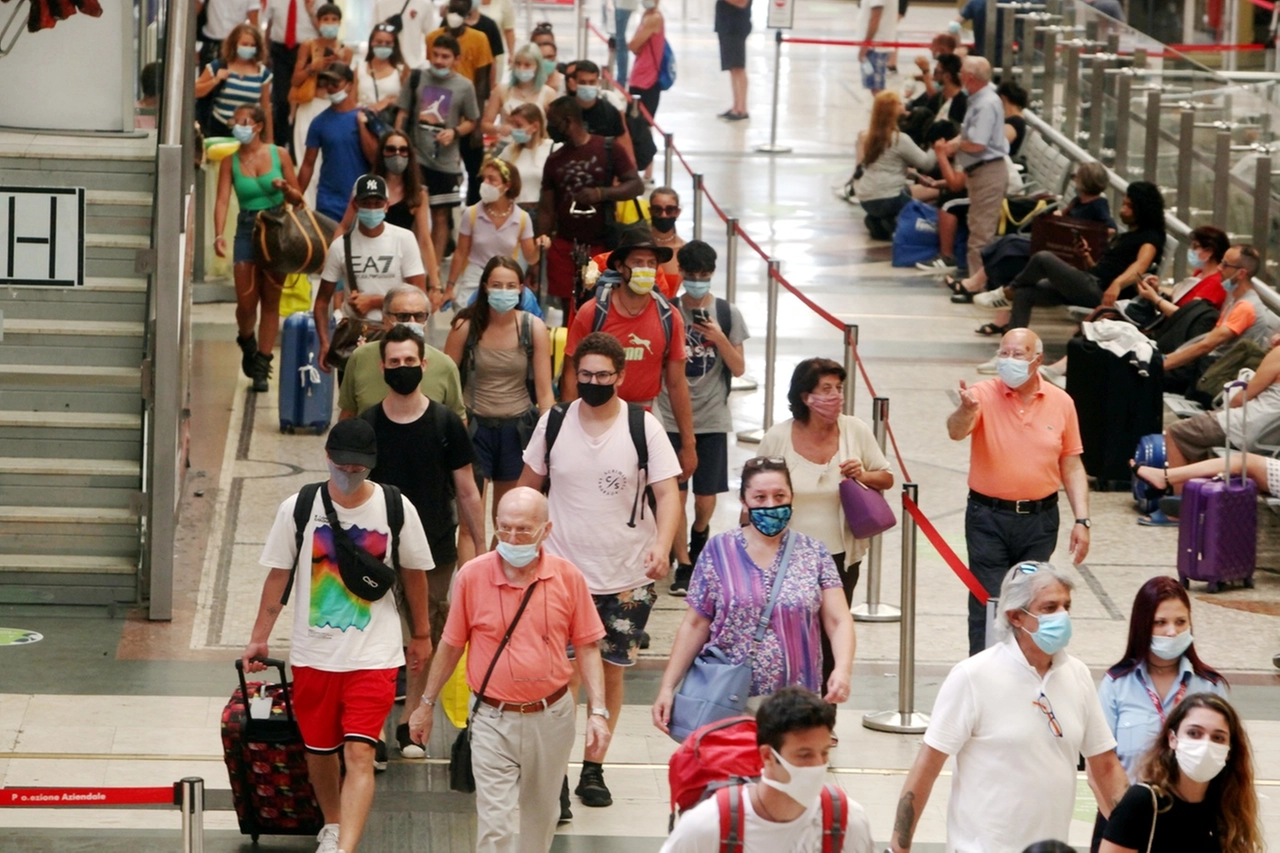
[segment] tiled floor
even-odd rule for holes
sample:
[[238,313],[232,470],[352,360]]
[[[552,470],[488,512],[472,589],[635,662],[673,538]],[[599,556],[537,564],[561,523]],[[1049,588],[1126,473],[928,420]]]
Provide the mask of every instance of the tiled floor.
[[[197,306],[191,474],[185,489],[174,622],[165,624],[22,616],[22,625],[46,634],[39,645],[8,649],[0,675],[0,780],[5,785],[166,785],[187,774],[203,777],[211,790],[205,850],[251,850],[234,825],[218,733],[220,712],[236,680],[230,662],[244,642],[257,607],[262,572],[256,558],[278,502],[303,483],[323,478],[322,438],[280,435],[274,421],[275,394],[248,396],[238,374],[231,305]],[[860,326],[860,349],[878,393],[890,398],[892,423],[924,509],[962,555],[967,446],[947,440],[944,425],[957,379],[977,380],[973,366],[992,354],[992,343],[971,333],[986,318],[977,308],[952,306],[935,280],[889,266],[887,245],[868,241],[857,209],[835,200],[830,189],[848,176],[856,131],[864,126],[870,98],[857,84],[856,55],[848,48],[791,46],[784,51],[779,136],[796,153],[773,157],[751,150],[767,140],[773,48],[761,5],[749,50],[752,121],[729,125],[711,118],[728,105],[728,78],[719,73],[709,0],[688,0],[689,20],[681,23],[681,4],[667,3],[668,34],[680,59],[680,81],[664,98],[658,117],[714,196],[769,253],[781,259],[786,277],[829,311]],[[674,745],[650,726],[648,708],[685,603],[663,594],[650,624],[652,648],[628,678],[628,699],[606,771],[616,805],[598,811],[575,806],[575,819],[558,835],[554,850],[656,851],[665,832],[668,807],[665,763]],[[1264,570],[1254,591],[1194,595],[1197,647],[1206,659],[1228,673],[1257,751],[1263,819],[1272,847],[1280,843],[1280,691],[1269,658],[1279,647],[1280,575]],[[1137,527],[1125,494],[1093,494],[1094,542],[1089,562],[1077,570],[1075,653],[1098,671],[1119,657],[1132,593],[1148,576],[1172,571],[1176,533]],[[920,738],[874,733],[859,725],[862,712],[896,707],[898,625],[860,623],[853,697],[840,714],[833,777],[867,808],[877,840],[887,841],[895,800]],[[466,850],[474,833],[471,799],[449,792],[442,765],[452,729],[441,723],[427,763],[393,762],[380,787],[365,850]],[[167,809],[0,810],[0,851],[164,851],[177,847],[178,816]],[[942,676],[964,653],[964,593],[938,556],[922,540],[918,561],[916,707],[927,712]],[[815,354],[842,359],[839,332],[784,292],[780,301],[775,418],[785,418],[785,384],[796,361]],[[765,264],[741,245],[737,299],[755,336],[747,345],[748,373],[764,384]],[[798,33],[850,37],[857,7],[843,0],[813,0],[798,6]],[[927,853],[943,847],[947,784],[944,776],[924,815],[916,846]],[[896,529],[884,539],[883,601],[898,602],[901,537]],[[738,430],[761,425],[763,394],[736,392],[731,400]],[[943,8],[914,5],[901,29],[912,36],[931,32],[949,15]],[[1073,327],[1047,310],[1035,320],[1051,351],[1060,351]],[[1082,781],[1071,842],[1085,846],[1092,821],[1091,798]],[[685,196],[681,233],[692,232],[690,181],[677,164],[675,185]],[[708,204],[703,236],[723,251],[724,228]],[[737,521],[736,501],[725,495],[713,525],[719,531]],[[314,841],[272,837],[262,849],[310,850]],[[857,412],[869,419],[871,394],[857,383]],[[733,444],[730,464],[738,468],[755,447]],[[276,634],[283,642],[289,621],[286,613]],[[569,28],[555,21],[567,46]]]

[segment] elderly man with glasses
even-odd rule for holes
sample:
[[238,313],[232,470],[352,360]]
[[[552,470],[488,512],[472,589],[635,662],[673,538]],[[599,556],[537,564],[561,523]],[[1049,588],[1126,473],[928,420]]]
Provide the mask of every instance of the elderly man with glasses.
[[940,689],[922,745],[901,792],[890,847],[896,853],[910,849],[918,820],[947,757],[955,756],[946,827],[947,850],[961,853],[1017,853],[1036,841],[1067,838],[1075,803],[1078,756],[1084,756],[1099,809],[1106,817],[1128,788],[1128,781],[1086,664],[1064,651],[1072,635],[1070,613],[1073,579],[1046,562],[1022,562],[1008,571],[1001,587],[996,628],[1003,641],[955,665]]

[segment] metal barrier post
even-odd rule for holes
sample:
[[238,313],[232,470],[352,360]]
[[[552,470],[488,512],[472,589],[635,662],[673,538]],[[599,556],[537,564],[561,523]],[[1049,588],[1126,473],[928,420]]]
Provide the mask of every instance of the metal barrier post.
[[997,24],[1000,14],[997,0],[985,0],[984,37],[984,42],[992,70],[995,71],[999,66],[996,55],[999,48],[997,44]]
[[1002,40],[1001,40],[1003,79],[1013,80],[1014,64],[1012,47],[1014,38],[1015,19],[1016,9],[1011,7],[1000,10],[1002,27]]
[[790,153],[793,148],[777,144],[777,132],[781,70],[780,66],[783,37],[781,30],[775,30],[775,58],[773,80],[773,91],[770,134],[769,144],[756,146],[755,151],[765,153]]
[[1228,131],[1219,131],[1216,137],[1215,160],[1215,178],[1213,186],[1213,201],[1212,206],[1215,222],[1228,222],[1229,189],[1230,183],[1227,179],[1231,168],[1231,152],[1232,134]]
[[1046,120],[1051,124],[1055,123],[1058,31],[1056,28],[1051,28],[1045,33],[1043,51],[1044,62],[1043,85],[1043,112]]
[[693,234],[693,240],[702,240],[703,206],[703,173],[695,173],[692,175],[693,189],[693,209],[694,213]]
[[767,325],[765,347],[765,372],[763,425],[761,429],[745,431],[737,433],[738,440],[747,443],[759,443],[773,424],[774,393],[776,373],[778,309],[778,302],[780,286],[778,280],[780,274],[781,260],[770,258],[767,263],[766,279],[767,295]]
[[203,853],[204,780],[197,777],[184,777],[178,784],[180,796],[179,801],[182,818],[182,853]]
[[[1193,156],[1179,156],[1177,170],[1176,206],[1179,220],[1190,225],[1191,183]],[[1195,111],[1188,109],[1180,111],[1179,151],[1188,154],[1194,151],[1195,131]]]
[[[866,559],[867,570],[865,574],[867,595],[866,603],[857,605],[852,608],[852,614],[855,621],[864,622],[891,622],[901,620],[901,609],[880,602],[881,582],[882,534],[878,534],[870,539]],[[889,398],[876,396],[873,400],[872,421],[873,433],[882,453],[885,449],[889,404]]]
[[855,407],[855,401],[857,366],[858,326],[854,324],[845,324],[844,329],[844,367],[847,377],[844,392],[844,414],[853,416]]
[[1158,184],[1158,167],[1160,132],[1161,104],[1161,94],[1159,90],[1148,91],[1146,119],[1144,133],[1144,180]]
[[1270,148],[1257,159],[1254,201],[1253,230],[1253,244],[1259,255],[1259,275],[1266,275],[1267,266],[1272,180]]
[[[737,269],[738,255],[738,218],[732,216],[726,220],[726,241],[725,264],[726,275],[725,298],[731,305],[736,303]],[[749,391],[758,389],[758,382],[744,373],[744,375],[731,379],[730,391]]]
[[585,7],[587,0],[575,0],[574,7],[576,26],[576,36],[577,58],[587,60],[589,40],[586,26],[587,18]]
[[1117,110],[1115,149],[1113,169],[1123,177],[1127,176],[1130,138],[1132,87],[1133,75],[1126,69],[1120,71],[1117,83]]
[[1078,142],[1079,117],[1080,105],[1080,67],[1083,48],[1077,43],[1067,45],[1067,59],[1064,86],[1064,113],[1063,122],[1064,134],[1073,144]]
[[1034,15],[1025,15],[1020,17],[1021,23],[1021,33],[1018,42],[1018,62],[1021,78],[1021,85],[1030,98],[1034,88],[1035,19]]
[[1093,59],[1093,67],[1090,94],[1090,113],[1087,149],[1096,159],[1101,160],[1103,147],[1105,99],[1104,85],[1106,80],[1106,70],[1111,64],[1109,58],[1098,57]]
[[673,138],[673,133],[664,133],[664,182],[663,186],[671,187],[673,180],[674,156],[675,152]]
[[[905,501],[902,517],[902,579],[901,602],[899,678],[898,710],[869,713],[863,717],[863,727],[891,733],[918,734],[927,730],[930,716],[914,711],[914,673],[916,562],[916,538],[917,526],[912,516],[905,510]],[[918,503],[918,486],[913,483],[903,483],[903,495]]]

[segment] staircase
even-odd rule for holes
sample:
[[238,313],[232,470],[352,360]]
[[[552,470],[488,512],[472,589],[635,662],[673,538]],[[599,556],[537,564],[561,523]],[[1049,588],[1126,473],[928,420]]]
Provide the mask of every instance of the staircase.
[[155,166],[155,140],[0,133],[0,171],[7,187],[83,187],[86,191],[85,287],[0,286],[3,337],[0,341],[0,606],[61,605],[74,612],[89,607],[113,612],[140,599],[143,423],[142,368],[148,307],[147,277],[137,272],[138,251],[150,249]]

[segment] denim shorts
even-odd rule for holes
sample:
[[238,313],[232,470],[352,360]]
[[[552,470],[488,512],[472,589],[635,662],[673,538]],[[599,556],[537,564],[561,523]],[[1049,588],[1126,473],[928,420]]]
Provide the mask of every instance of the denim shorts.
[[254,210],[241,210],[237,216],[233,247],[233,263],[254,262],[253,239],[253,233],[258,211]]
[[523,471],[523,443],[519,426],[520,418],[499,419],[479,418],[469,412],[468,417],[476,469],[485,479],[497,482],[517,481]]

